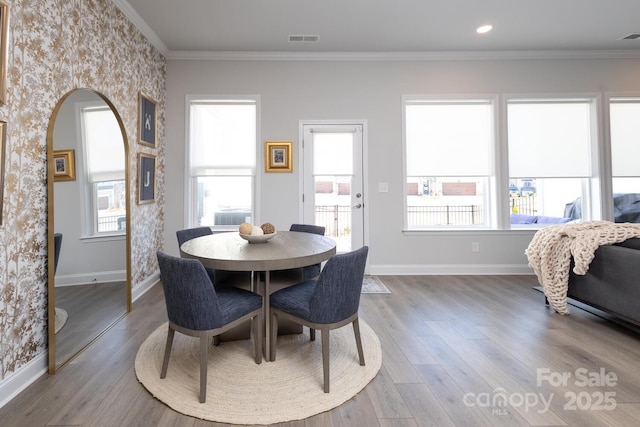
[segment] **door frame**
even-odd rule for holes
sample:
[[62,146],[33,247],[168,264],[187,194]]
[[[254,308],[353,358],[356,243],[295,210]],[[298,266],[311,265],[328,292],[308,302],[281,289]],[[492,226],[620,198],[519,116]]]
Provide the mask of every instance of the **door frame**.
[[369,239],[369,196],[368,173],[368,123],[366,119],[354,119],[352,120],[299,120],[299,149],[295,155],[298,166],[299,173],[298,178],[299,181],[298,186],[299,190],[298,199],[298,220],[301,221],[304,217],[303,213],[304,209],[303,199],[305,170],[304,169],[304,150],[303,146],[304,136],[304,126],[316,126],[320,125],[327,126],[342,126],[357,125],[362,126],[362,191],[364,195],[363,202],[363,222],[362,227],[363,245],[368,245]]

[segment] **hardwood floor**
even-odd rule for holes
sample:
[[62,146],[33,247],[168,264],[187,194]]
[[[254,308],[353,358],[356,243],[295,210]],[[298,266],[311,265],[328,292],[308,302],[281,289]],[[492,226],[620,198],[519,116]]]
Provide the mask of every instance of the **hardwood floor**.
[[56,306],[66,310],[68,314],[68,319],[64,326],[56,335],[56,358],[58,366],[69,359],[112,324],[116,320],[126,313],[127,305],[126,282],[116,282],[91,285],[56,287]]
[[[362,392],[338,408],[304,420],[282,424],[287,427],[348,426],[414,427],[419,426],[640,426],[640,334],[574,307],[569,316],[560,316],[544,306],[542,294],[531,288],[537,284],[534,276],[379,276],[392,294],[362,294],[360,316],[376,331],[382,343],[383,361],[379,374]],[[131,313],[55,376],[43,376],[0,410],[0,424],[8,426],[222,426],[177,413],[152,397],[137,381],[133,365],[137,350],[146,337],[167,319],[161,287],[156,286],[136,302]],[[562,382],[562,374],[571,376]]]

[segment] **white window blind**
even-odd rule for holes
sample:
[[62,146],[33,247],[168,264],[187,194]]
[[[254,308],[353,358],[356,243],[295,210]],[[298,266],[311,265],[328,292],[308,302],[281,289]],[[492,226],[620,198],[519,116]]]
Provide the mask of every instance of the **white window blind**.
[[612,170],[613,177],[635,177],[640,176],[640,167],[637,160],[640,159],[640,99],[632,100],[624,100],[620,99],[611,101],[610,107]]
[[493,133],[492,104],[488,101],[442,102],[409,101],[406,105],[405,115],[406,127],[406,160],[408,176],[486,176],[490,174],[491,166]]
[[353,133],[315,133],[313,140],[313,175],[348,175],[352,174],[353,166]]
[[87,162],[87,171],[88,181],[92,183],[104,181],[125,180],[125,157],[122,139],[122,133],[114,115],[109,108],[84,108],[82,112]]
[[562,101],[508,102],[508,127],[509,171],[511,177],[536,177],[541,178],[586,177],[590,176],[590,101]]
[[191,136],[190,163],[192,176],[200,176],[221,174],[228,175],[251,175],[255,173],[256,163],[256,105],[255,101],[221,101],[219,102],[192,102],[190,119],[191,127]]

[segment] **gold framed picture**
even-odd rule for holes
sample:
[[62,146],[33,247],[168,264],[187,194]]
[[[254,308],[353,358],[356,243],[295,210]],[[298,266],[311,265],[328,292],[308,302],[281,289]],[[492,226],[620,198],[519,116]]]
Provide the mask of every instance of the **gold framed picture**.
[[72,181],[76,179],[75,172],[75,150],[70,149],[68,150],[55,150],[53,155],[54,163],[54,181]]
[[293,169],[292,164],[292,141],[266,141],[265,152],[265,168],[266,172],[292,172]]
[[9,11],[10,7],[8,2],[4,0],[0,0],[0,104],[6,104],[7,86],[7,69],[8,47]]
[[0,120],[0,225],[2,225],[2,213],[3,209],[4,189],[5,156],[6,134],[6,122]]
[[139,92],[139,131],[138,129],[139,136],[139,143],[147,146],[156,147],[157,122],[157,102],[142,92]]
[[155,170],[156,158],[155,156],[142,153],[138,153],[138,204],[143,204],[155,202]]

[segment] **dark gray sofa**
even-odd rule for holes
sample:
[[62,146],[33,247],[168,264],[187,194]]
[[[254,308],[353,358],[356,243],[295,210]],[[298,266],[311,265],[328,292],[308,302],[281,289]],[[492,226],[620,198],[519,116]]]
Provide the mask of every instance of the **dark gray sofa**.
[[636,325],[640,325],[640,238],[633,238],[617,244],[600,246],[597,250],[586,275],[582,276],[573,273],[573,262],[572,262],[568,286],[568,297],[588,305]]

